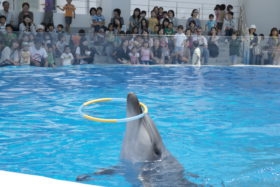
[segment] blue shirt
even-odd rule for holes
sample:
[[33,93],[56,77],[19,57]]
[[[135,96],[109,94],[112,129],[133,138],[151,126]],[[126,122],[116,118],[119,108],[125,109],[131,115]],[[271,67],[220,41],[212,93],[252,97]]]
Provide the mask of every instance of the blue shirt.
[[93,16],[92,17],[92,21],[97,22],[105,22],[105,17],[102,15],[95,15]]
[[214,20],[209,20],[207,21],[205,26],[206,26],[207,31],[210,31],[212,27],[215,27],[216,23],[216,21]]

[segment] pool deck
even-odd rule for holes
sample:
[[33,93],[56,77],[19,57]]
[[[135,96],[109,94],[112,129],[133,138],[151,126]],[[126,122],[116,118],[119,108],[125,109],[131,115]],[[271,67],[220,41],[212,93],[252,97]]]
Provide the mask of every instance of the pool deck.
[[18,187],[22,186],[35,187],[39,187],[37,186],[44,187],[99,187],[97,186],[91,185],[74,182],[59,180],[54,179],[40,176],[31,175],[19,173],[11,172],[0,170],[0,181],[1,186],[10,187]]

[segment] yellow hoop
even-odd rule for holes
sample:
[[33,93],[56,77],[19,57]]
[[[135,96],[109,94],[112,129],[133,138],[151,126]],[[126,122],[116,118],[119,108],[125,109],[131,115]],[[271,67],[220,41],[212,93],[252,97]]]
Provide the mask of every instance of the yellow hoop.
[[115,119],[113,119],[99,118],[88,115],[82,112],[82,109],[86,106],[100,102],[113,101],[125,101],[125,99],[119,98],[101,98],[99,99],[91,100],[84,103],[83,103],[79,109],[79,111],[83,117],[89,120],[96,121],[96,122],[111,123],[126,122],[136,120],[141,118],[145,116],[144,115],[148,113],[148,109],[146,105],[140,101],[139,104],[143,110],[144,111],[140,114],[139,115],[127,118]]

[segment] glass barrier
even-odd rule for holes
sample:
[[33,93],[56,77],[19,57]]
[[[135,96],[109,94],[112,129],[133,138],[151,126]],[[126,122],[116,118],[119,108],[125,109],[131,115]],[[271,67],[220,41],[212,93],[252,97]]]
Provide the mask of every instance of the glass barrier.
[[0,34],[0,66],[17,65],[26,65],[51,67],[67,65],[94,64],[110,64],[169,65],[173,64],[190,65],[236,65],[240,64],[249,65],[280,65],[280,48],[273,38],[257,36],[256,37],[242,36],[214,36],[204,35],[199,33],[186,36],[182,34],[166,35],[149,34],[139,35],[115,34],[112,32],[104,32],[94,33],[90,31],[70,34],[53,32],[20,33],[14,32]]

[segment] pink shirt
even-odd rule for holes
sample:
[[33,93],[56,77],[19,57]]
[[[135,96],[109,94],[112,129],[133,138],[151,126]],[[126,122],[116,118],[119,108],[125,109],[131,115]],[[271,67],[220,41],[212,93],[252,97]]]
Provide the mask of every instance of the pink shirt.
[[151,52],[149,48],[142,48],[141,51],[141,61],[149,61],[150,59],[150,54]]

